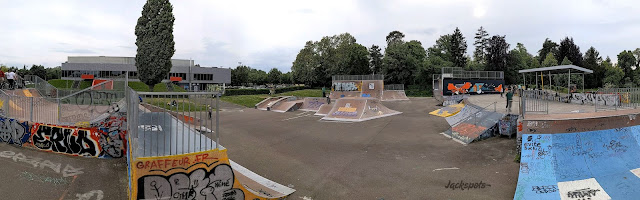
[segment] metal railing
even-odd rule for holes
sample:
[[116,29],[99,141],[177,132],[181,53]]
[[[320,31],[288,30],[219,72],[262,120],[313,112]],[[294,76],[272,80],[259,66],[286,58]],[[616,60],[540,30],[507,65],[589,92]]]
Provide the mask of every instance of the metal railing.
[[100,118],[105,117],[107,113],[117,107],[119,108],[118,104],[123,105],[125,94],[123,89],[117,90],[114,87],[114,81],[108,80],[95,85],[62,97],[58,98],[58,122],[64,124],[71,124],[86,121],[91,121]]
[[177,155],[220,148],[219,143],[219,112],[218,108],[220,92],[137,92],[130,88],[126,88],[126,96],[129,132],[132,148],[132,154],[133,158],[158,156]]
[[493,105],[494,109],[493,113],[494,112],[497,112],[497,102],[494,102],[484,107],[474,106],[479,108],[478,109],[476,112],[470,114],[464,119],[459,121],[454,124],[450,124],[450,126],[448,130],[449,132],[453,133],[453,127],[458,126],[458,125],[467,121],[471,118],[474,123],[474,125],[477,125],[480,117],[485,117],[477,115],[482,112],[486,112],[486,109]]
[[347,80],[384,80],[384,75],[380,74],[374,74],[370,75],[336,75],[332,76],[332,81]]
[[442,71],[441,77],[444,78],[449,78],[470,79],[504,79],[504,72],[500,71],[465,71],[464,69],[457,67],[443,67],[441,71]]
[[595,111],[604,110],[636,109],[636,108],[640,107],[640,88],[602,88],[593,93],[583,93],[584,97],[573,95],[574,99],[579,98],[585,98],[592,101],[595,107]]
[[404,84],[387,84],[389,85],[384,85],[384,90],[404,90]]
[[29,88],[34,88],[39,92],[42,97],[51,98],[58,98],[59,93],[57,88],[54,86],[50,84],[45,80],[37,76],[33,75],[25,75],[24,80],[29,82],[30,83],[25,86]]
[[541,90],[522,90],[520,94],[521,94],[520,103],[520,107],[522,114],[523,118],[528,112],[535,113],[543,113],[548,114],[549,98],[555,98],[551,93]]
[[57,103],[51,101],[42,97],[34,97],[20,96],[10,93],[21,92],[23,91],[9,91],[7,92],[0,90],[1,107],[3,116],[9,118],[18,119],[26,121],[50,124],[54,124],[58,123],[58,114]]

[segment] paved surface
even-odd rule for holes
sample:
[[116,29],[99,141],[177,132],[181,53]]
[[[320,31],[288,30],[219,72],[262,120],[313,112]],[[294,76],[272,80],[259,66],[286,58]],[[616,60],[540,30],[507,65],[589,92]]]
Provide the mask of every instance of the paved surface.
[[[486,107],[493,112],[494,107],[491,105],[493,102],[497,102],[496,111],[505,114],[507,113],[506,108],[506,97],[502,98],[501,99],[500,94],[484,94],[480,95],[471,95],[468,99],[470,102],[481,107]],[[572,113],[584,113],[595,112],[595,107],[592,105],[585,105],[570,103],[563,103],[555,101],[549,101],[549,114]],[[519,105],[520,97],[514,95],[511,113],[519,113]]]
[[[312,199],[512,199],[515,191],[519,165],[513,161],[515,154],[515,139],[501,138],[491,138],[464,146],[439,134],[448,128],[448,124],[443,118],[427,114],[436,109],[437,100],[430,98],[411,98],[411,101],[382,102],[384,105],[403,114],[357,123],[324,122],[312,112],[299,111],[284,113],[268,112],[250,108],[222,108],[221,117],[221,144],[228,149],[229,157],[238,163],[264,177],[297,190],[290,199],[300,199],[306,197]],[[484,188],[466,190],[446,188],[450,181],[456,183],[483,183],[491,185]]]
[[128,185],[126,159],[101,159],[70,156],[41,151],[0,143],[0,169],[2,176],[0,187],[2,194],[1,199],[13,200],[22,199],[63,200],[75,200],[81,197],[92,197],[87,199],[96,200],[101,195],[103,200],[112,199],[126,199]]

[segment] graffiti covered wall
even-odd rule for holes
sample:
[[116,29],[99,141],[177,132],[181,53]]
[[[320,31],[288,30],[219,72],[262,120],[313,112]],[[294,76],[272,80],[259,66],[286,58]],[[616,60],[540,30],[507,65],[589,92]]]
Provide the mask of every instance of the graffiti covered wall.
[[63,126],[37,123],[33,123],[7,118],[0,118],[0,142],[11,144],[23,147],[33,148],[45,151],[71,155],[76,156],[81,156],[107,158],[119,158],[123,157],[126,150],[126,124],[126,118],[119,113],[111,115],[105,119],[87,127],[79,126]]
[[572,93],[571,96],[571,103],[584,104],[594,104],[612,106],[618,105],[620,102],[624,103],[628,103],[629,101],[629,94],[627,93],[623,93],[619,95],[617,94],[606,94],[584,93]]
[[443,87],[446,88],[443,92],[445,95],[448,94],[456,93],[460,94],[473,92],[476,93],[489,93],[498,92],[503,86],[505,84],[504,80],[484,80],[480,79],[476,80],[464,80],[456,79],[458,80],[450,79],[444,79],[443,82]]
[[229,162],[226,150],[210,150],[196,153],[161,157],[150,157],[133,159],[131,164],[132,170],[132,192],[131,199],[239,199],[249,199],[253,200],[264,199],[271,199],[267,197],[258,196],[245,188],[238,182]]

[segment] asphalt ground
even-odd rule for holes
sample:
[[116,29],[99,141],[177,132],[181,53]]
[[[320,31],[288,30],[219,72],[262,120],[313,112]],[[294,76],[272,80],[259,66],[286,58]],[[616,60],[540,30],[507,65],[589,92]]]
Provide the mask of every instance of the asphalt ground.
[[[411,98],[411,101],[382,102],[385,106],[404,113],[397,115],[363,122],[351,123],[322,121],[311,112],[300,111],[281,113],[223,105],[221,115],[220,143],[228,149],[229,158],[260,175],[297,190],[290,199],[513,199],[517,181],[519,165],[514,162],[516,140],[505,137],[497,137],[475,142],[465,146],[439,134],[449,127],[444,118],[429,115],[428,112],[438,109],[436,100],[432,98]],[[465,189],[446,187],[450,182],[457,186],[460,182],[484,187]]]
[[127,199],[128,180],[126,159],[104,159],[72,156],[36,150],[5,143],[0,143],[0,170],[2,174],[0,184],[0,199],[7,200],[29,200],[33,199],[46,200],[72,200],[83,199],[90,200]]
[[[411,101],[382,102],[385,106],[404,113],[397,115],[363,122],[349,123],[323,121],[312,112],[297,112],[279,113],[246,108],[227,103],[221,103],[220,143],[228,149],[229,158],[258,174],[279,183],[298,190],[288,199],[513,199],[517,180],[519,165],[514,162],[516,140],[503,137],[496,137],[472,143],[465,146],[439,134],[448,128],[447,122],[442,118],[427,113],[439,108],[434,98],[411,98]],[[3,173],[0,189],[3,193],[0,199],[79,199],[86,196],[96,200],[101,194],[103,199],[126,199],[128,185],[125,159],[104,159],[77,157],[46,152],[0,143],[0,169]],[[461,182],[476,188],[446,187],[450,185],[459,186]]]

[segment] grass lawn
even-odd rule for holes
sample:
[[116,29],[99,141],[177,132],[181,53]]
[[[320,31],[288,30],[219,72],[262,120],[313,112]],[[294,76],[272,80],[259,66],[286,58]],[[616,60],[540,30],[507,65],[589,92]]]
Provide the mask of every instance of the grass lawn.
[[[221,100],[243,106],[252,108],[258,103],[266,98],[271,96],[264,94],[262,95],[245,95],[223,96],[222,95]],[[305,89],[303,90],[292,91],[281,93],[276,94],[276,96],[287,96],[308,97],[322,97],[322,89]],[[328,96],[328,91],[326,91]]]
[[222,96],[220,97],[222,101],[224,101],[252,108],[258,103],[268,97],[270,96],[268,95],[237,95],[233,96]]
[[[307,97],[322,97],[322,90],[320,89],[305,89],[303,90],[291,91],[277,94],[277,96],[288,96]],[[331,91],[327,90],[326,92],[327,94]]]
[[[207,105],[194,102],[187,100],[189,99],[163,98],[147,98],[142,100],[146,103],[172,111],[185,112],[207,111],[208,110],[208,106]],[[173,106],[169,104],[174,100],[175,100],[177,106]]]
[[[130,87],[135,90],[141,92],[149,92],[149,89],[147,85],[141,82],[129,82],[129,87]],[[166,83],[159,83],[154,86],[154,91],[152,92],[168,92],[166,85]],[[174,92],[185,92],[186,90],[176,85],[173,85],[174,89]]]

